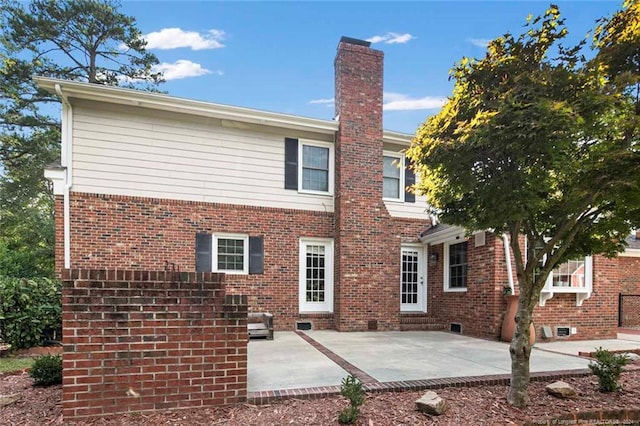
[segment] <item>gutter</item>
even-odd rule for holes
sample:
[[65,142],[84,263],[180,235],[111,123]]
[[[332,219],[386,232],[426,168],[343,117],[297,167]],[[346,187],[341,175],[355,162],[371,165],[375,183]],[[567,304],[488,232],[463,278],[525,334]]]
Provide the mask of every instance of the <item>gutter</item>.
[[511,295],[515,294],[514,282],[513,278],[511,260],[510,250],[507,233],[503,233],[502,236],[504,246],[505,254],[505,260],[507,268],[508,280],[509,286],[511,290]]
[[70,257],[70,190],[72,186],[72,137],[73,115],[73,109],[66,96],[62,90],[60,84],[55,84],[54,88],[56,93],[61,99],[63,106],[63,119],[61,133],[61,165],[66,168],[66,173],[63,197],[63,205],[64,255],[64,268],[68,270],[71,266]]

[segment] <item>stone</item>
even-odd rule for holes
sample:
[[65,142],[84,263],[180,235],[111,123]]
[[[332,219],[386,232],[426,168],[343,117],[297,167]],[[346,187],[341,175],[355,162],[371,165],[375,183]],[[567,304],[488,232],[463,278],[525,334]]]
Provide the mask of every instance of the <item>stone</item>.
[[632,352],[622,354],[624,355],[628,358],[630,362],[634,362],[640,360],[640,355]]
[[416,401],[416,407],[418,411],[429,414],[434,415],[440,415],[444,413],[446,409],[446,402],[433,391],[427,391],[421,398]]
[[14,393],[16,394],[4,395],[0,395],[0,407],[2,407],[15,403],[21,397],[21,393]]
[[558,381],[553,383],[546,386],[545,388],[548,393],[556,397],[564,399],[569,398],[573,398],[577,396],[577,392],[567,383],[562,381]]

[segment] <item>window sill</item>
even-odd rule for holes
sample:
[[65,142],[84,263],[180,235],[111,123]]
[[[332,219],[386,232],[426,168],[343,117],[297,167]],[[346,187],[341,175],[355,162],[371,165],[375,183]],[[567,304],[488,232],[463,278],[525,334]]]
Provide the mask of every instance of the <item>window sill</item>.
[[443,292],[456,293],[465,293],[469,290],[466,288],[444,288]]
[[329,196],[333,196],[333,192],[315,191],[309,190],[305,190],[299,189],[298,192],[299,194],[308,195],[312,195]]
[[581,307],[583,302],[591,297],[592,290],[588,288],[559,287],[553,288],[543,288],[540,294],[539,302],[539,306],[544,307],[546,303],[546,301],[554,297],[555,294],[576,294],[576,306]]
[[222,273],[226,275],[249,275],[248,272],[249,271],[243,271],[223,270],[215,270],[211,272],[218,273]]

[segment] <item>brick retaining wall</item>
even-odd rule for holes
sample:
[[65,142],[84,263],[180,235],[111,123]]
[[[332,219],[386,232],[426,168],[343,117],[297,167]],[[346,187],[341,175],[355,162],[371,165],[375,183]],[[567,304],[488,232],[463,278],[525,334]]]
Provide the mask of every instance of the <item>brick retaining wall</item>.
[[63,414],[66,421],[118,413],[227,405],[245,401],[247,396],[247,296],[225,294],[224,274],[211,273],[187,273],[156,271],[87,270],[63,270]]

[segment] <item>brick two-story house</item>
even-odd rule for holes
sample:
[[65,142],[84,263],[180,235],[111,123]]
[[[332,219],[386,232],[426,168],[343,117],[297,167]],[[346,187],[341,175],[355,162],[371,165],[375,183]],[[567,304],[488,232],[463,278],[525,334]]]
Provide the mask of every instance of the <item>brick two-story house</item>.
[[[322,120],[177,98],[166,95],[38,77],[38,85],[59,95],[63,102],[63,118],[61,163],[45,170],[53,182],[56,201],[56,263],[58,271],[64,268],[174,269],[226,272],[227,291],[249,295],[250,310],[273,312],[277,329],[328,328],[344,331],[443,328],[483,337],[497,338],[505,306],[503,287],[509,284],[508,256],[502,238],[484,232],[467,237],[462,229],[436,224],[425,212],[426,200],[406,190],[416,181],[403,155],[413,137],[383,130],[383,53],[358,40],[341,38],[335,60],[335,120]],[[551,278],[535,317],[537,324],[569,328],[570,338],[610,337],[616,329],[620,268],[615,261],[595,257],[573,262]],[[637,258],[630,258],[628,269],[638,270]],[[630,286],[638,293],[636,280]]]

